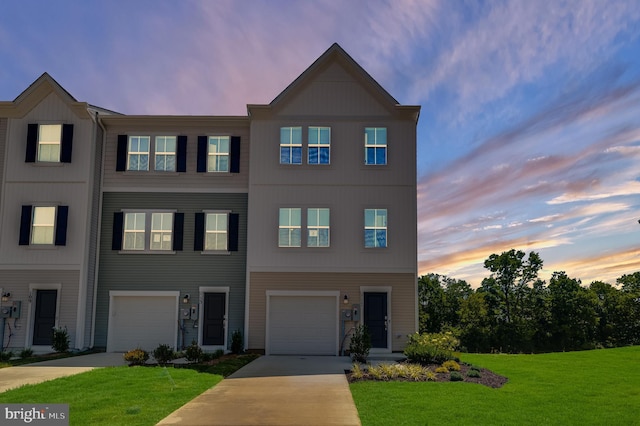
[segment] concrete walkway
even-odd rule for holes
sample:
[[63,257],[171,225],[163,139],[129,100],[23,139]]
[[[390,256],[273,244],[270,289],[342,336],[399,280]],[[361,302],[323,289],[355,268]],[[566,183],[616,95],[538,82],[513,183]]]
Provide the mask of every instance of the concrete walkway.
[[34,384],[62,377],[80,373],[101,367],[126,365],[122,353],[97,353],[95,354],[85,355],[47,361],[19,366],[0,369],[0,392],[19,387],[26,384]]
[[361,425],[344,372],[352,366],[349,357],[263,356],[252,362],[171,414],[161,421],[159,425],[356,425]]

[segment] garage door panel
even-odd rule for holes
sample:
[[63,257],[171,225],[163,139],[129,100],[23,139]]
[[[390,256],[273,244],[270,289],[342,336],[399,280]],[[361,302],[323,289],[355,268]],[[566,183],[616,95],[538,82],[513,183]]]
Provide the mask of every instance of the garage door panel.
[[175,348],[176,336],[176,296],[114,296],[112,300],[111,314],[109,324],[109,342],[107,350],[111,352],[123,352],[139,347],[148,351],[153,351],[159,344],[166,344]]
[[337,347],[337,304],[335,296],[271,296],[269,310],[269,354],[324,355],[336,355]]

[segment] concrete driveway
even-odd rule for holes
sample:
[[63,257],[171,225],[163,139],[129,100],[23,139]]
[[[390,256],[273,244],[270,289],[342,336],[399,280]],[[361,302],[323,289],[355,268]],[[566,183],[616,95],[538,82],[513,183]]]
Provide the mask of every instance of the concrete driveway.
[[293,356],[263,356],[252,362],[171,414],[161,421],[160,425],[361,425],[344,371],[352,366],[349,357]]
[[98,353],[86,355],[77,356],[14,367],[0,369],[0,392],[19,387],[26,384],[34,384],[62,377],[80,373],[100,367],[115,366],[126,365],[122,353]]

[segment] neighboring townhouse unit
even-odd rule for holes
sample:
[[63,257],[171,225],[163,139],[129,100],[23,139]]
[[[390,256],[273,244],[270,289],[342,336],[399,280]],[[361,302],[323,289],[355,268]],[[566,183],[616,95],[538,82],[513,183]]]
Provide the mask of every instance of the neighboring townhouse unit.
[[421,107],[400,105],[336,43],[268,105],[249,105],[247,116],[154,116],[124,115],[78,102],[45,73],[14,101],[0,103],[0,290],[4,315],[2,347],[50,351],[52,327],[67,327],[73,348],[100,348],[117,353],[140,347],[150,351],[164,343],[178,350],[195,342],[208,351],[229,350],[233,333],[242,333],[245,349],[270,354],[337,355],[344,352],[355,325],[366,324],[372,336],[373,352],[402,351],[409,335],[417,330],[417,266],[416,127]]
[[317,354],[336,355],[345,348],[350,330],[359,323],[367,325],[372,337],[373,351],[389,352],[403,350],[408,335],[417,331],[416,128],[420,107],[402,106],[377,83],[338,45],[334,44],[296,80],[268,105],[249,105],[251,132],[247,277],[247,325],[248,348],[272,354]]
[[67,328],[71,347],[80,348],[89,347],[91,339],[96,258],[102,132],[96,121],[96,115],[110,112],[77,101],[49,76],[46,72],[12,102],[0,102],[0,284],[3,328],[0,332],[3,348],[31,348],[39,352],[51,350],[53,327]]
[[101,120],[106,129],[98,286],[94,345],[112,351],[126,351],[137,347],[152,350],[160,344],[182,347],[195,341],[206,350],[228,349],[232,331],[243,331],[245,293],[247,200],[249,168],[249,122],[247,117],[131,116],[110,116]]

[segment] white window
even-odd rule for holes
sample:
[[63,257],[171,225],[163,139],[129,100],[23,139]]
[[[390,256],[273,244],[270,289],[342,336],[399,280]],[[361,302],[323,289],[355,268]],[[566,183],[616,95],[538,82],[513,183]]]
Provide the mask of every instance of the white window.
[[56,207],[33,207],[33,213],[31,235],[31,244],[40,245],[50,245],[54,243],[54,235],[56,211]]
[[136,171],[147,171],[149,168],[149,160],[150,140],[150,136],[130,136],[128,143],[128,153],[127,170]]
[[366,248],[382,248],[387,247],[387,209],[365,209],[364,214],[364,243]]
[[176,171],[176,136],[155,136],[155,171]]
[[37,159],[40,162],[60,162],[60,157],[62,133],[62,125],[58,124],[53,125],[39,125],[38,134]]
[[301,208],[281,208],[279,211],[279,247],[301,247]]
[[330,151],[331,131],[331,127],[315,127],[313,126],[308,128],[308,163],[320,165],[325,164],[330,164]]
[[230,140],[229,136],[210,136],[208,139],[208,172],[229,172],[229,152]]
[[124,215],[124,225],[122,250],[143,251],[171,251],[173,240],[173,226],[174,214],[171,212],[126,212]]
[[309,208],[307,211],[307,247],[329,247],[330,237],[330,210],[327,208]]
[[302,127],[282,127],[280,130],[280,164],[302,164]]
[[205,240],[204,250],[219,251],[227,251],[228,233],[228,213],[206,213]]
[[387,128],[369,127],[365,129],[365,164],[370,165],[387,165]]

